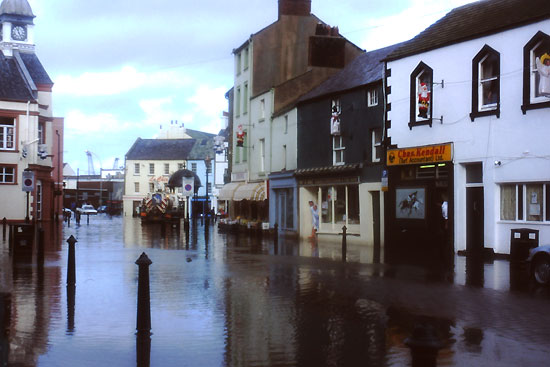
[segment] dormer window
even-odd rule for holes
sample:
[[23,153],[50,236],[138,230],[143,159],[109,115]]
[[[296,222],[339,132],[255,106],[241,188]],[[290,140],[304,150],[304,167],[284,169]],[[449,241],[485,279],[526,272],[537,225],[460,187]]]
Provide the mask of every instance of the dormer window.
[[476,117],[491,115],[496,115],[498,118],[500,114],[500,54],[489,46],[485,45],[479,53],[474,58],[472,62],[472,110],[470,116],[472,120]]
[[550,36],[542,32],[538,32],[524,47],[523,54],[524,58],[523,79],[523,103],[522,110],[524,114],[531,109],[546,108],[550,107]]
[[433,95],[432,96],[433,84],[433,71],[429,66],[422,62],[421,62],[412,73],[410,79],[410,119],[409,126],[412,130],[412,126],[429,124],[431,127],[432,121]]

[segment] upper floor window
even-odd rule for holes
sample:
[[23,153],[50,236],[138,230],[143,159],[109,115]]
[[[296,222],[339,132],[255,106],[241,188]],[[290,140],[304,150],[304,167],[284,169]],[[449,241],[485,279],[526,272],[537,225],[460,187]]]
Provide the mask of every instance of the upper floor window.
[[244,50],[244,54],[243,59],[244,57],[243,64],[244,65],[243,68],[245,70],[247,70],[249,66],[249,49],[248,47]]
[[165,163],[164,166],[164,174],[167,175],[170,173],[169,168],[169,163]]
[[245,83],[244,85],[243,98],[243,114],[246,114],[248,111],[248,83]]
[[235,115],[238,116],[240,115],[241,107],[240,109],[241,99],[241,88],[239,87],[238,86],[235,101]]
[[195,172],[196,174],[197,170],[197,163],[191,163],[191,168],[192,172]]
[[523,103],[522,110],[525,115],[526,110],[533,109],[550,107],[550,36],[540,31],[524,46],[523,91]]
[[432,93],[433,87],[433,71],[429,66],[422,62],[419,64],[412,73],[410,79],[410,119],[409,126],[412,130],[412,126],[429,124],[431,127],[432,123],[433,97]]
[[135,163],[134,166],[134,173],[135,175],[139,175],[140,173],[140,165],[139,163]]
[[178,170],[180,170],[184,168],[184,164],[182,163],[178,163]]
[[265,118],[265,99],[261,99],[260,102],[260,121],[263,121]]
[[237,55],[236,66],[236,73],[238,76],[241,72],[242,58],[242,54],[240,51]]
[[344,160],[344,152],[345,148],[343,144],[343,139],[341,135],[337,135],[339,136],[333,136],[333,165],[342,165],[345,163]]
[[340,118],[341,110],[340,100],[339,99],[335,99],[331,101],[331,134],[335,136],[341,134]]
[[139,193],[140,189],[140,187],[139,182],[134,182],[134,191],[135,193]]
[[15,119],[6,117],[0,117],[0,149],[5,150],[15,150]]
[[38,126],[38,144],[46,144],[45,127],[45,122],[43,121],[39,121]]
[[284,118],[284,134],[287,134],[288,132],[288,115],[285,115]]
[[0,166],[0,184],[12,184],[17,182],[15,180],[16,176],[16,167],[18,166],[12,165],[4,165]]
[[367,103],[368,107],[370,107],[378,105],[378,92],[376,89],[372,88],[367,91]]
[[491,115],[496,115],[498,118],[500,114],[500,54],[486,44],[480,52],[476,55],[472,61],[472,110],[470,116],[472,121],[477,117]]
[[155,173],[155,167],[154,163],[150,163],[149,166],[149,174],[152,175]]
[[259,140],[260,148],[260,172],[264,172],[265,170],[265,139],[261,139]]
[[153,183],[149,183],[149,192],[155,192],[155,184]]
[[380,162],[382,154],[382,129],[380,128],[376,128],[371,130],[372,142],[372,162]]

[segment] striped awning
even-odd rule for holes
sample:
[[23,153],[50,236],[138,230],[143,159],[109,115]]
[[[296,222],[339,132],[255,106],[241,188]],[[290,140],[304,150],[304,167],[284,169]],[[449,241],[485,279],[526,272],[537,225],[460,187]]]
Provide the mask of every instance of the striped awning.
[[264,182],[258,182],[256,183],[249,183],[238,187],[234,194],[233,199],[235,201],[249,200],[254,201],[262,201],[266,199]]
[[232,183],[225,184],[220,190],[218,196],[218,200],[233,200],[234,194],[237,189],[238,188],[243,185],[244,185],[244,182],[230,182]]

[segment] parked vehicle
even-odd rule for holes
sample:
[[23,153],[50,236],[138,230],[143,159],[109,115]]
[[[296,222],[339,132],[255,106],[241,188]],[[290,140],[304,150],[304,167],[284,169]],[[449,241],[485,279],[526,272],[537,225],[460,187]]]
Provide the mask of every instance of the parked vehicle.
[[76,209],[80,214],[87,215],[94,215],[98,213],[96,209],[91,205],[87,204],[85,204],[81,207]]
[[533,248],[529,251],[529,255],[527,261],[529,264],[530,273],[535,282],[541,285],[550,285],[550,245],[544,245]]
[[99,206],[97,210],[99,214],[100,213],[104,213],[107,212],[107,206],[105,205],[101,205],[103,206]]

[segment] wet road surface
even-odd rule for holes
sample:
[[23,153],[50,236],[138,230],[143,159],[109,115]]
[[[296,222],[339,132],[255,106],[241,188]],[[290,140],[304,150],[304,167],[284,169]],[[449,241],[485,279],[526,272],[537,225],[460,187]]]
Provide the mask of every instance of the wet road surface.
[[[48,230],[43,266],[35,253],[32,261],[12,262],[6,241],[1,243],[0,301],[11,306],[9,317],[4,311],[0,319],[6,331],[1,338],[0,366],[308,366],[410,366],[410,351],[403,343],[418,323],[426,323],[434,327],[444,347],[439,353],[438,366],[545,366],[550,359],[550,294],[548,289],[536,287],[515,274],[507,261],[472,263],[463,257],[456,257],[454,274],[450,280],[434,280],[422,270],[414,267],[394,267],[361,263],[363,248],[348,247],[348,263],[342,263],[340,245],[279,240],[277,245],[269,238],[261,239],[217,233],[215,227],[192,226],[187,237],[183,227],[161,229],[160,225],[142,225],[138,219],[97,215],[78,225],[63,225],[61,233]],[[144,251],[151,260],[150,278],[152,335],[144,341],[136,341],[137,259]],[[67,287],[67,240],[72,234],[76,239],[76,288]]]

